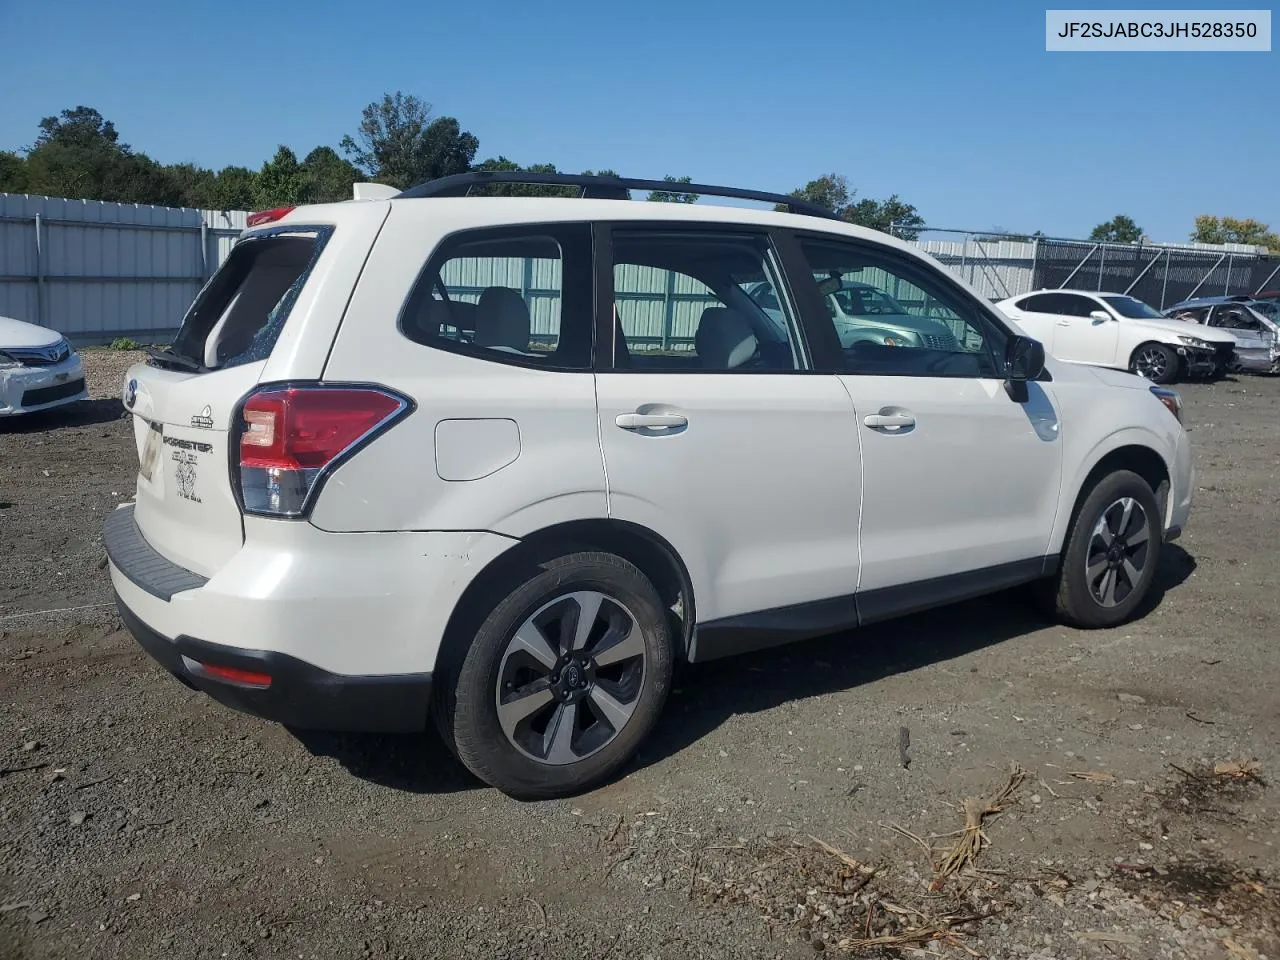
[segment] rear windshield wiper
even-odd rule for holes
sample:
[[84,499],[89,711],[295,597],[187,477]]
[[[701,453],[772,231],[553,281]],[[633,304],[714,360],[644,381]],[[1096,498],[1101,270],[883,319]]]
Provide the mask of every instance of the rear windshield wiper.
[[162,366],[197,373],[209,372],[209,368],[195,360],[184,355],[175,353],[168,349],[163,349],[153,346],[149,346],[146,351],[148,356]]

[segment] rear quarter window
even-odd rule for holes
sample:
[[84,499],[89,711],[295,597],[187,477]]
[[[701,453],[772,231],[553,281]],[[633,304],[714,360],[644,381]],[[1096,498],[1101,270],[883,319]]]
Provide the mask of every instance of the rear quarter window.
[[402,334],[418,344],[496,362],[547,369],[580,370],[590,369],[593,344],[593,298],[590,228],[582,224],[555,224],[527,227],[469,231],[448,238],[426,264],[404,306],[399,323]]
[[291,228],[248,236],[237,243],[232,252],[192,304],[175,339],[172,352],[191,358],[209,369],[228,368],[268,358],[280,335],[295,303],[331,233],[331,228]]

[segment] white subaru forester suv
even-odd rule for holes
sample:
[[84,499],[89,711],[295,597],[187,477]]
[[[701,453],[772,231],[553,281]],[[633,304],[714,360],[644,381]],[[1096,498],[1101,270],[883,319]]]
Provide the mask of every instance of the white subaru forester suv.
[[[1081,627],[1115,626],[1135,614],[1153,581],[1162,544],[1179,534],[1191,508],[1192,467],[1177,394],[1127,373],[1055,362],[963,283],[906,243],[837,220],[790,197],[695,184],[689,192],[787,205],[789,211],[628,201],[629,190],[662,189],[653,181],[500,173],[448,177],[389,197],[367,187],[358,200],[260,213],[191,307],[172,346],[126,372],[123,392],[141,460],[135,500],[110,514],[104,533],[120,614],[143,648],[181,680],[226,704],[296,728],[409,732],[434,723],[464,765],[515,798],[558,797],[601,782],[625,764],[659,718],[677,661],[701,661],[820,635],[1026,583],[1035,584],[1057,617]],[[823,296],[846,282],[869,283],[956,334],[940,348],[860,341],[843,348]],[[579,196],[541,198],[470,195],[510,181],[558,186]],[[772,321],[747,292],[766,280],[778,293],[785,324]]]

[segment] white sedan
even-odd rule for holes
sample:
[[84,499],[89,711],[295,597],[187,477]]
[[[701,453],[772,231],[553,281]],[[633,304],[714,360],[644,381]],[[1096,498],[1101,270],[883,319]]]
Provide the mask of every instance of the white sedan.
[[996,305],[1030,336],[1040,341],[1048,353],[1061,360],[1131,371],[1161,385],[1182,376],[1214,375],[1229,369],[1235,364],[1235,340],[1227,332],[1199,326],[1192,332],[1184,322],[1167,318],[1146,303],[1128,295],[1067,290],[1046,290],[1011,297]]
[[79,356],[64,337],[57,331],[7,317],[0,317],[0,417],[46,410],[85,399],[87,395],[84,373]]

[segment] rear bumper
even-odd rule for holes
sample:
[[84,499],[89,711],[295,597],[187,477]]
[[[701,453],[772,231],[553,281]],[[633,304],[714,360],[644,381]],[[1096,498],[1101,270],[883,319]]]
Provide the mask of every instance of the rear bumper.
[[[230,706],[299,728],[338,730],[416,730],[425,727],[438,651],[453,613],[474,576],[517,541],[495,534],[474,532],[328,533],[305,522],[245,518],[245,542],[221,567],[205,576],[177,565],[147,540],[135,519],[136,504],[127,504],[110,513],[102,529],[109,571],[122,618],[143,647],[176,677]],[[271,684],[258,687],[234,684],[200,669],[203,663],[269,675]]]
[[[203,692],[224,705],[296,729],[383,732],[419,731],[425,728],[431,692],[431,674],[360,676],[336,675],[288,654],[220,645],[182,635],[171,640],[145,624],[116,593],[116,606],[124,623],[143,649],[185,685]],[[205,665],[240,669],[271,677],[268,686],[241,684],[211,676],[204,669]]]

